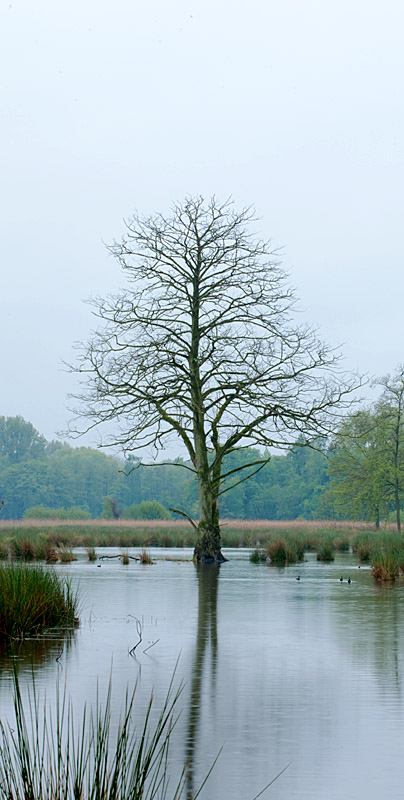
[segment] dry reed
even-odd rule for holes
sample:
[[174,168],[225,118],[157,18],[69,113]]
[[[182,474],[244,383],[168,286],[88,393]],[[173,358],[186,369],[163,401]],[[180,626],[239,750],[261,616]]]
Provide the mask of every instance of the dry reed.
[[[23,519],[19,520],[0,520],[0,529],[51,528],[71,527],[76,529],[93,528],[114,529],[118,528],[135,529],[190,529],[190,524],[185,520],[105,520],[101,519],[77,520]],[[336,520],[304,520],[300,519],[288,520],[270,520],[262,519],[252,520],[232,519],[222,518],[221,527],[237,530],[299,530],[303,531],[322,530],[341,530],[370,531],[375,529],[374,524],[362,521]],[[394,523],[386,523],[382,529],[394,531],[396,527]]]

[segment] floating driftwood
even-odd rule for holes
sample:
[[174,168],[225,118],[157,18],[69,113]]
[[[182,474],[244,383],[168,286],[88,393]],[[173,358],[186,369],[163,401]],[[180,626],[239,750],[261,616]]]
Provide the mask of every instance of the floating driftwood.
[[[111,559],[122,558],[122,554],[117,554],[119,555],[107,555],[99,556],[99,560],[107,559]],[[136,561],[140,561],[143,560],[139,557],[138,557],[127,555],[128,558]]]

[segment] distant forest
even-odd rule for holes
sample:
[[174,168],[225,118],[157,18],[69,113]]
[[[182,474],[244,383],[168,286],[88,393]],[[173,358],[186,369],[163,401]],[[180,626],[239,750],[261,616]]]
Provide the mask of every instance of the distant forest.
[[[346,416],[332,440],[318,441],[316,447],[301,446],[299,441],[282,455],[273,455],[268,463],[253,476],[223,494],[220,500],[221,518],[286,520],[297,519],[366,519],[374,522],[377,527],[384,520],[396,521],[399,529],[401,505],[404,489],[404,371],[392,386],[400,389],[399,402],[392,402],[386,391],[374,406]],[[185,460],[177,459],[165,465],[142,465],[133,457],[126,461],[89,447],[73,447],[62,441],[47,441],[32,425],[21,417],[0,417],[0,495],[2,519],[19,519],[25,516],[58,516],[73,518],[169,518],[168,508],[178,509],[195,518],[197,514],[197,483]],[[226,466],[229,470],[268,455],[246,447],[227,456]]]
[[[173,506],[195,517],[197,506],[197,487],[194,475],[179,465],[187,463],[179,459],[167,465],[137,466],[137,460],[124,461],[90,447],[73,447],[61,441],[47,441],[31,424],[20,417],[0,417],[0,499],[4,500],[1,519],[20,519],[31,507],[42,506],[52,509],[82,509],[92,517],[108,516],[108,501],[115,500],[117,510],[123,513],[131,506],[147,501],[158,501],[167,509]],[[264,518],[273,519],[316,518],[321,513],[321,497],[328,482],[326,456],[324,452],[306,448],[295,447],[283,455],[277,455],[257,474],[223,495],[220,506],[221,517],[248,519]],[[257,456],[257,451],[246,449],[228,456],[228,465],[235,466],[250,462]]]

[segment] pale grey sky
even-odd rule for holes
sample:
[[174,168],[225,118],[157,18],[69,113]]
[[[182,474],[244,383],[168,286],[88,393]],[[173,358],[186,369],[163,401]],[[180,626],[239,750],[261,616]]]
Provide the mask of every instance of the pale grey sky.
[[284,264],[291,274],[305,319],[318,326],[323,338],[333,344],[344,343],[345,367],[377,375],[392,371],[403,358],[403,305],[404,69],[404,6],[398,1],[252,0],[248,3],[226,0],[131,0],[0,0],[1,117],[0,122],[1,182],[1,282],[0,286],[1,384],[0,416],[21,414],[50,439],[67,424],[67,393],[75,387],[72,376],[62,371],[61,360],[74,358],[73,341],[87,337],[93,323],[89,307],[81,301],[90,295],[116,290],[123,282],[118,268],[103,246],[124,233],[123,219],[137,209],[141,212],[167,211],[172,202],[190,194],[233,198],[238,207],[255,204],[263,235],[284,248]]

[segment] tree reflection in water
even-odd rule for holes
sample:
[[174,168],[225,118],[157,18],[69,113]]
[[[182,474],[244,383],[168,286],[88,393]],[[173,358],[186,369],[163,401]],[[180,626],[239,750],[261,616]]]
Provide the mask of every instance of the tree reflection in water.
[[194,780],[194,764],[197,741],[201,707],[201,692],[204,673],[205,663],[210,656],[210,692],[213,696],[215,690],[218,648],[217,625],[217,608],[218,588],[220,564],[212,564],[196,565],[198,585],[198,619],[196,645],[192,674],[189,715],[187,733],[186,760],[188,765],[187,788],[187,800],[192,800],[195,791]]

